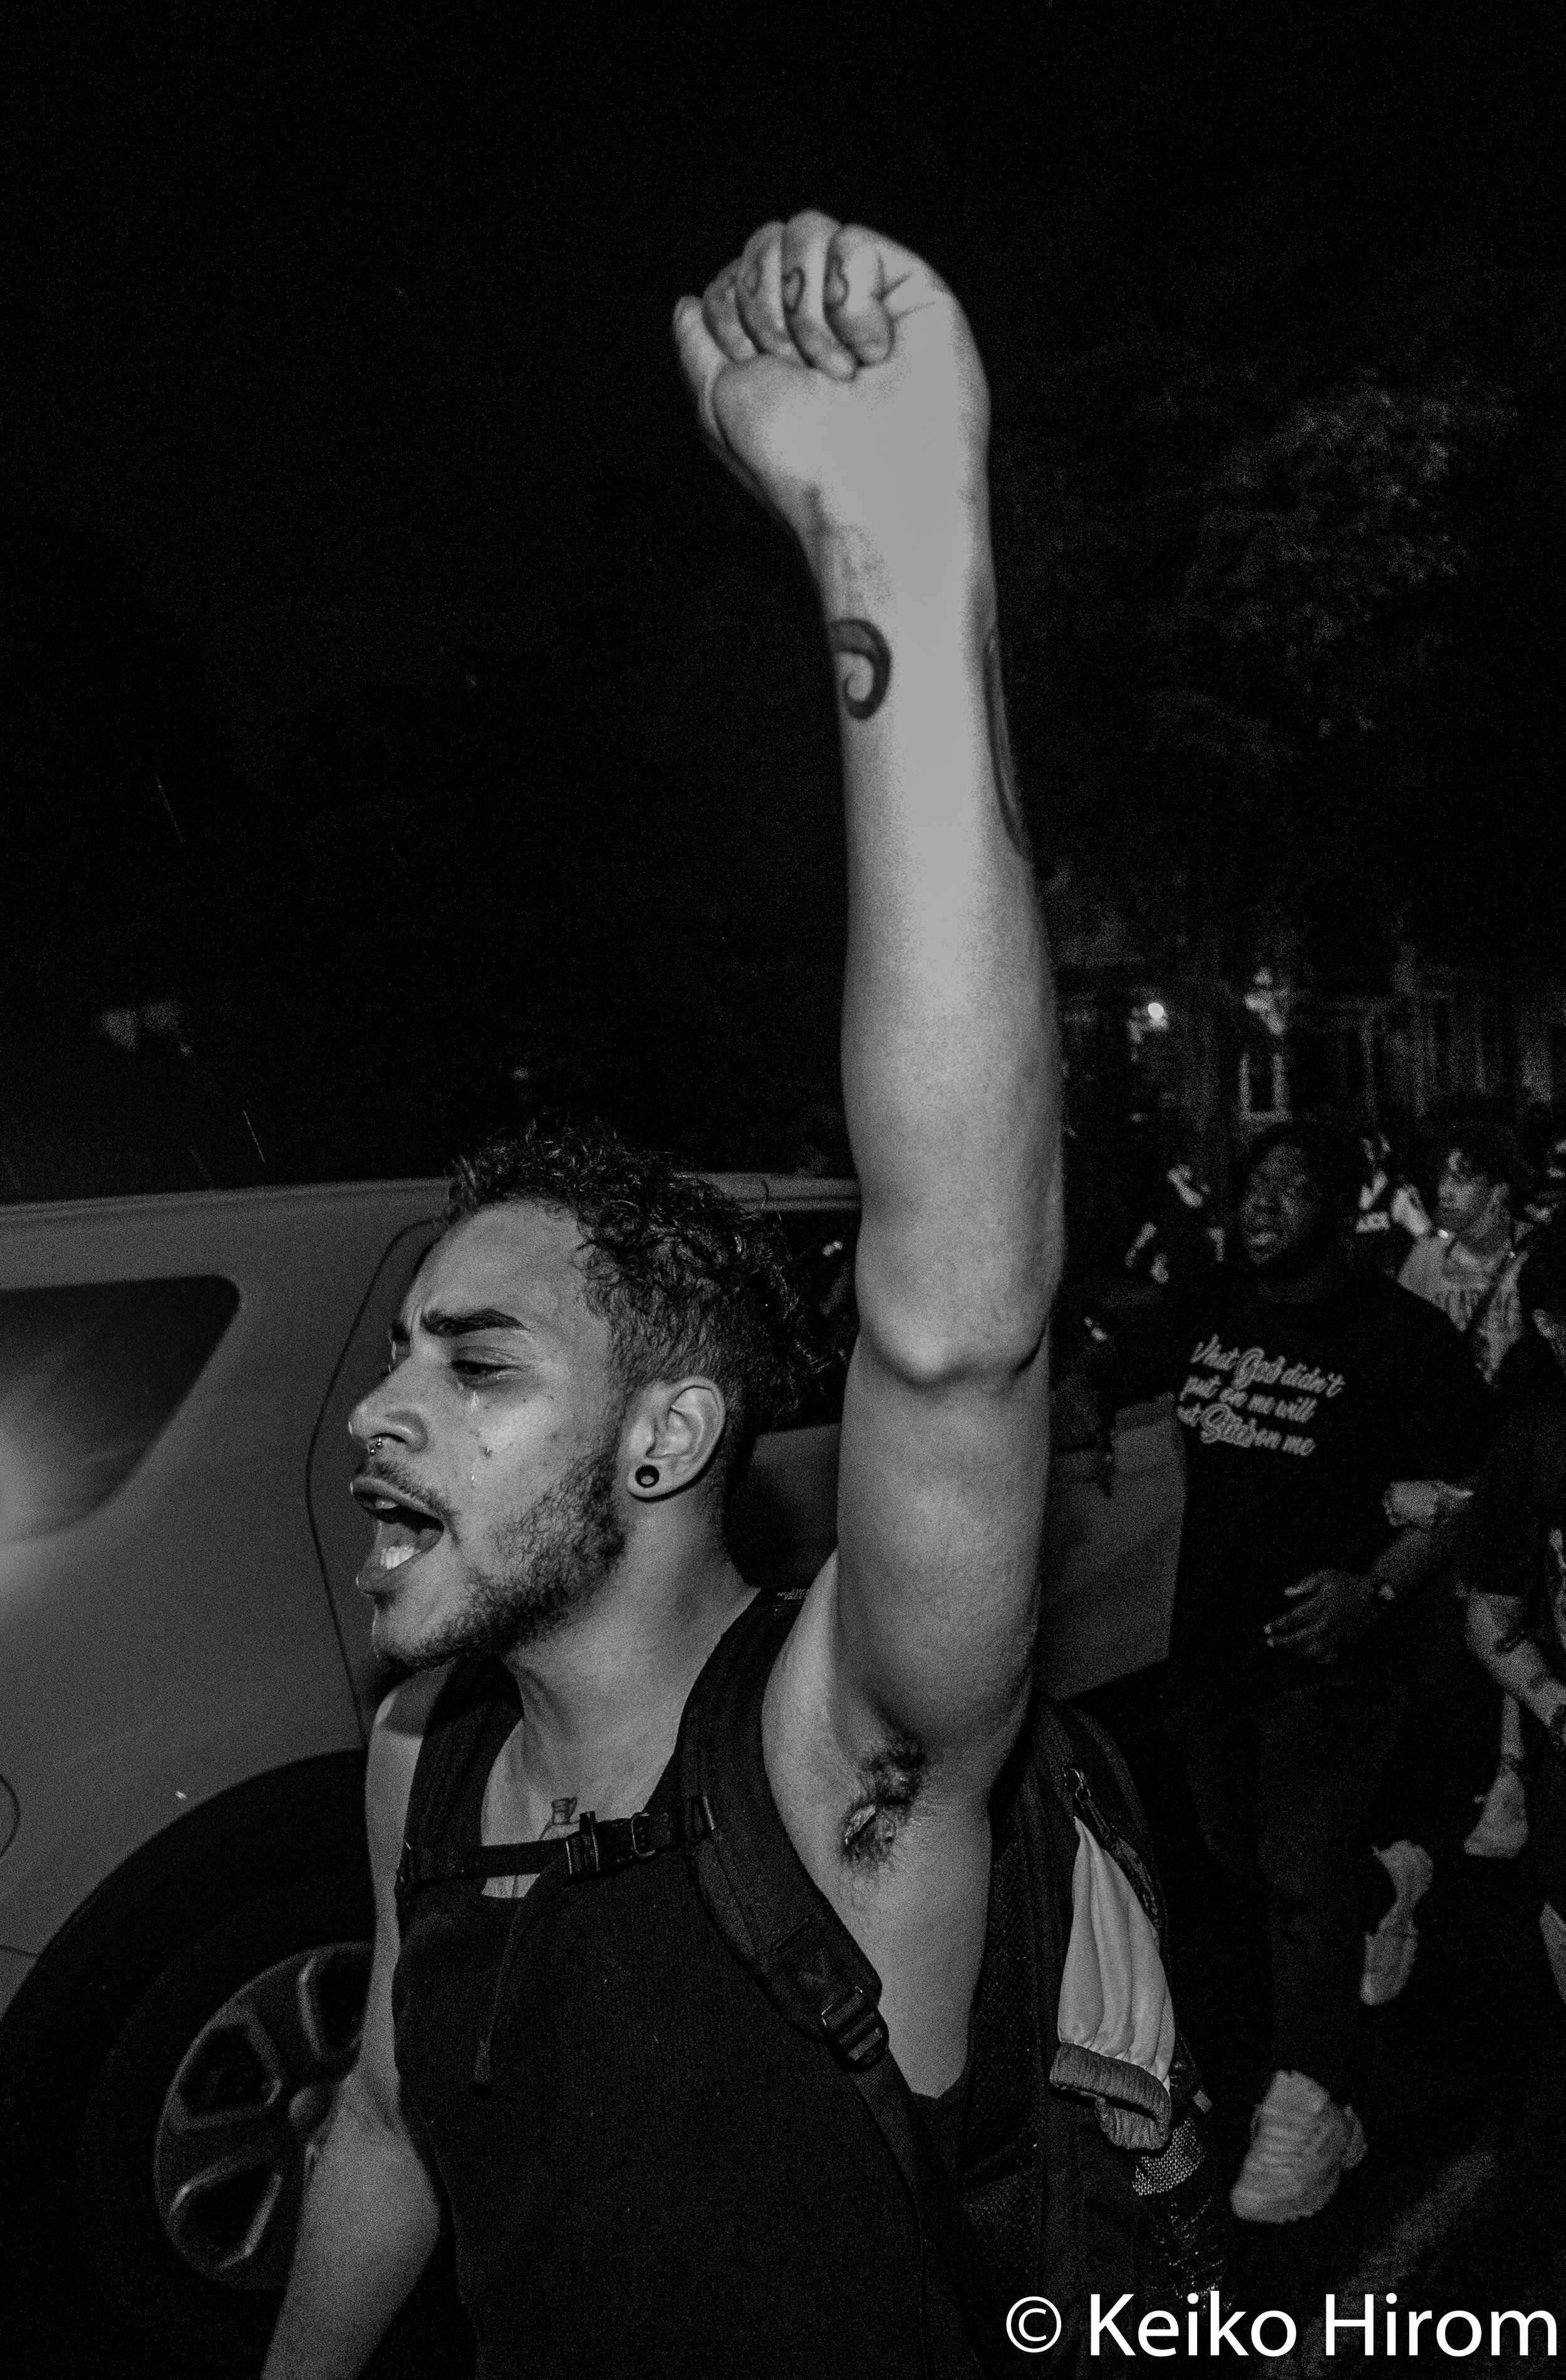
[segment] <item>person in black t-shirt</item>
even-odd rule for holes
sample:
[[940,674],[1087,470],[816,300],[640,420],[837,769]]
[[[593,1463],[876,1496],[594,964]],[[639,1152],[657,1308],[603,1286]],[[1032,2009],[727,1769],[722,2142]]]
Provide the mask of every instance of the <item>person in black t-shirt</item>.
[[1166,1694],[1166,1722],[1187,1772],[1204,1840],[1223,1868],[1260,1898],[1271,1987],[1271,2075],[1232,2203],[1243,2219],[1280,2223],[1316,2212],[1365,2152],[1364,2131],[1348,2103],[1362,2005],[1395,1997],[1413,1961],[1412,1909],[1430,1880],[1428,1855],[1404,1841],[1369,1857],[1371,1808],[1396,1734],[1404,1690],[1403,1626],[1391,1609],[1438,1571],[1449,1540],[1444,1529],[1393,1533],[1382,1500],[1398,1477],[1462,1477],[1475,1465],[1483,1423],[1472,1368],[1441,1317],[1386,1280],[1354,1272],[1347,1246],[1360,1171],[1357,1144],[1326,1125],[1281,1124],[1256,1146],[1240,1220],[1244,1264],[1209,1278],[1169,1328],[1165,1356],[1187,1455],[1187,1491]]
[[1566,1397],[1559,1392],[1566,1381],[1566,1225],[1557,1220],[1536,1245],[1524,1274],[1524,1305],[1535,1342],[1548,1349],[1557,1371],[1556,1394],[1536,1397],[1517,1410],[1499,1439],[1482,1475],[1473,1512],[1462,1530],[1458,1573],[1469,1595],[1467,1633],[1472,1650],[1544,1735],[1531,1803],[1530,1854],[1540,1899],[1540,1930],[1557,1986],[1566,2000]]

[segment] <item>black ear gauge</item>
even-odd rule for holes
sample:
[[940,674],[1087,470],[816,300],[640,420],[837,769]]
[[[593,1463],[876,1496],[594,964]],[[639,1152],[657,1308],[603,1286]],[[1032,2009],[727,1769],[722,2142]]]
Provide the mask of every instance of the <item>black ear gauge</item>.
[[642,1463],[636,1468],[634,1477],[636,1484],[645,1488],[651,1488],[659,1484],[660,1473],[657,1467],[649,1463]]

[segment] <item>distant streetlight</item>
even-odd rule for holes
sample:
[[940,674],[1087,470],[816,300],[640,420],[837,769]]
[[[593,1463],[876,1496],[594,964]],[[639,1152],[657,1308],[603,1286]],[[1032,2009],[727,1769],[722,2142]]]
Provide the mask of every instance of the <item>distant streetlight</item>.
[[1143,1042],[1149,1034],[1161,1035],[1170,1030],[1170,1017],[1167,1006],[1160,999],[1150,998],[1137,1002],[1127,1016],[1127,1031],[1134,1050],[1139,1051]]

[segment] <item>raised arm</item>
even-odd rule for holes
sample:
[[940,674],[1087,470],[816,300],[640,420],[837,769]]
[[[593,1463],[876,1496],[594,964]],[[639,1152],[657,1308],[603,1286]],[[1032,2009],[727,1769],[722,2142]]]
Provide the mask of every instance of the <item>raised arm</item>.
[[988,396],[978,355],[956,299],[920,260],[876,235],[811,212],[762,229],[699,300],[682,301],[675,332],[709,441],[796,538],[818,588],[839,692],[846,804],[849,915],[842,1052],[848,1126],[865,1202],[856,1270],[861,1333],[849,1376],[842,1442],[838,1555],[814,1590],[789,1656],[830,1701],[833,1738],[856,1761],[883,1740],[942,1767],[949,1789],[982,1792],[1002,1760],[1026,1703],[1047,1450],[1047,1326],[1062,1249],[1058,1075],[1050,981],[1033,867],[1011,765],[1002,700],[986,477]]

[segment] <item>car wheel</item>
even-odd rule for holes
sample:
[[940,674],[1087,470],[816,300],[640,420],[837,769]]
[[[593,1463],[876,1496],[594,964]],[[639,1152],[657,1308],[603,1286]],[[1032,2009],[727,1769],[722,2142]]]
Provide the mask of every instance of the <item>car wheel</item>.
[[[81,2244],[116,2321],[158,2374],[242,2374],[259,2371],[286,2281],[305,2180],[337,2083],[356,2056],[369,1968],[372,1910],[366,1882],[359,1876],[324,1874],[284,1886],[223,1919],[176,1954],[135,2001],[101,2068],[79,2131],[76,2186]],[[377,2373],[464,2371],[460,2313],[443,2309],[454,2361],[446,2362],[416,2308],[388,2338],[373,2367]]]

